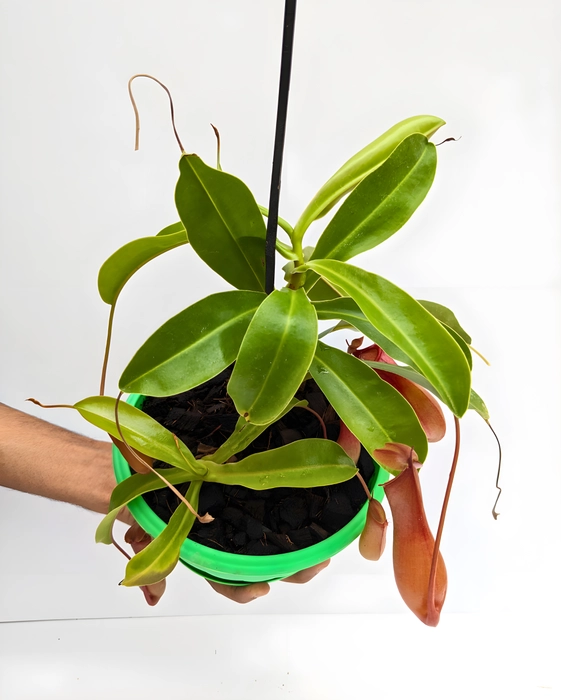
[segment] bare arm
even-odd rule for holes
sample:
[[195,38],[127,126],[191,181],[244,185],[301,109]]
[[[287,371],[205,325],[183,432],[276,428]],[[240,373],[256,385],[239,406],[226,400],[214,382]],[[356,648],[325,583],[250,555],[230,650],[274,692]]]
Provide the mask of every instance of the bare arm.
[[0,403],[0,485],[17,490],[77,505],[99,513],[107,513],[110,494],[115,485],[111,459],[111,443],[94,440],[71,432],[4,405]]
[[[116,484],[112,466],[111,443],[94,440],[74,433],[4,405],[0,403],[0,485],[17,490],[77,505],[87,509],[104,514],[108,511],[110,495]],[[246,603],[269,592],[268,583],[257,583],[241,587],[208,582],[217,592],[238,603]],[[132,525],[125,537],[136,553],[150,542],[149,536],[134,522],[127,509],[123,509],[122,520]],[[165,589],[165,580],[151,586],[141,587],[148,603],[155,606]],[[328,561],[299,573],[285,580],[295,583],[306,583],[328,565]]]

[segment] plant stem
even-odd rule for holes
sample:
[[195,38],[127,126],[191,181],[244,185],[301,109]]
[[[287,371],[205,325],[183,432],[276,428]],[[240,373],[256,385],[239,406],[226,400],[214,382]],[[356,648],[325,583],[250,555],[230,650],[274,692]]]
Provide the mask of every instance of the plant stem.
[[275,259],[276,240],[283,154],[286,128],[288,100],[292,59],[296,6],[296,0],[286,0],[285,7],[280,80],[272,173],[265,250],[265,290],[267,294],[271,293],[274,289]]
[[361,472],[357,472],[356,476],[359,480],[364,489],[368,499],[368,501],[373,500],[372,494],[371,493],[364,479],[360,473]]
[[456,438],[454,454],[446,490],[439,523],[434,547],[429,578],[428,593],[428,601],[434,600],[434,591],[436,583],[436,574],[440,544],[442,536],[445,519],[458,460],[460,448],[460,426],[458,417],[454,415]]
[[106,342],[104,357],[101,375],[99,395],[104,396],[106,378],[109,355],[111,342],[113,321],[114,317],[116,299],[111,308],[108,323]]
[[311,413],[316,417],[320,424],[322,430],[323,438],[327,440],[328,438],[325,423],[322,418],[315,410],[308,406],[302,406],[296,406],[294,407],[306,410]]

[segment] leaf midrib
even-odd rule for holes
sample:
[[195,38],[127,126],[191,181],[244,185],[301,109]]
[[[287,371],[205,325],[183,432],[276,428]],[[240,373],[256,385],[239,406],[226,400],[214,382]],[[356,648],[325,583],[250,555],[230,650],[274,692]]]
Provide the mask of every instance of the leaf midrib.
[[[278,350],[275,354],[268,371],[261,385],[260,391],[258,393],[255,397],[252,403],[252,408],[257,404],[263,393],[266,385],[271,375],[279,357],[281,354],[281,350],[284,346],[289,327],[291,326],[293,307],[297,300],[297,295],[293,293],[290,293],[289,308],[285,317],[286,321],[281,337],[280,341],[277,346]],[[247,409],[248,417],[248,422],[251,422],[251,418],[249,408]],[[282,412],[284,406],[281,409]]]
[[128,382],[129,386],[132,382],[137,382],[149,376],[164,366],[175,361],[183,355],[202,343],[207,342],[215,335],[224,331],[248,315],[255,312],[255,308],[246,311],[236,316],[232,317],[222,324],[200,337],[184,349],[170,356],[165,360],[154,366],[150,370],[138,375],[133,379]]
[[[428,151],[428,141],[421,156],[416,162],[414,166],[400,182],[396,188],[385,198],[378,205],[366,218],[362,219],[360,225],[355,226],[347,236],[336,245],[329,254],[330,259],[340,249],[345,247],[344,242],[348,240],[351,235],[355,235],[355,232],[360,228],[365,226],[377,213],[380,208],[387,204],[389,199],[394,198],[402,187],[408,182],[411,177],[418,169],[424,161]],[[381,165],[385,165],[388,161],[387,160]]]
[[[440,374],[433,371],[429,362],[428,366],[423,353],[421,356],[422,364],[419,360],[419,354],[415,352],[417,347],[412,343],[409,340],[395,324],[388,315],[383,312],[376,303],[369,297],[367,297],[368,302],[372,304],[398,335],[401,339],[405,340],[405,344],[408,349],[403,349],[400,345],[399,347],[408,355],[413,355],[412,358],[421,368],[424,372],[428,374],[434,379],[436,379],[441,391],[443,397],[446,397],[448,405],[455,405],[456,401],[450,395],[446,388],[445,383],[442,382]],[[360,288],[354,285],[354,283],[343,276],[343,280],[346,284],[351,286],[354,290],[358,290],[360,296],[366,296]],[[331,270],[329,274],[334,274],[338,279],[342,279],[339,272]],[[372,323],[380,332],[387,336],[375,323]],[[370,273],[375,277],[387,281],[374,273]],[[468,368],[467,362],[463,353],[461,353]],[[414,349],[412,354],[409,348]],[[367,314],[363,311],[367,317],[368,318]],[[419,303],[419,306],[423,307]]]
[[[177,528],[170,538],[164,542],[163,548],[159,552],[150,562],[149,566],[151,570],[160,571],[165,571],[167,567],[158,566],[168,553],[177,549],[178,553],[181,547],[181,543],[184,538],[182,534],[188,523],[188,517],[190,513],[184,503],[180,503],[178,509],[183,508],[185,512],[181,514],[180,519],[178,516],[178,523]],[[141,570],[135,573],[129,580],[129,582],[139,578],[146,570],[146,565]],[[177,548],[177,541],[181,535],[181,540]],[[165,528],[160,536],[165,532]]]
[[[162,438],[147,438],[146,433],[137,431],[137,429],[133,429],[128,426],[120,418],[120,426],[123,434],[127,433],[128,438],[127,442],[131,442],[131,438],[136,441],[138,438],[142,438],[141,444],[145,444],[151,440],[151,439],[159,441],[163,439],[169,440],[168,435],[162,435]],[[168,463],[174,463],[169,460],[173,460],[177,459],[176,455],[176,451],[172,449],[171,444],[168,446],[164,445],[160,444],[158,448],[161,454],[166,454]],[[78,408],[77,411],[88,413],[95,417],[100,417],[112,425],[116,425],[114,420],[110,418],[94,412],[90,409]],[[181,440],[180,445],[184,445],[186,449],[188,449]]]
[[[322,364],[328,368],[332,375],[332,376],[336,378],[340,386],[341,386],[354,396],[366,412],[372,419],[375,424],[379,426],[379,431],[389,439],[385,442],[391,442],[390,436],[378,421],[374,413],[371,412],[363,401],[355,392],[356,391],[350,389],[349,385],[340,378],[338,373],[333,370],[332,366],[322,358],[321,360],[316,353],[315,358],[318,364]],[[318,373],[320,373],[318,368]]]
[[[201,179],[189,161],[189,166],[213,205],[220,219],[247,263],[261,290],[264,290],[264,285],[257,275],[252,265],[243,248],[239,243],[238,239],[222,215],[217,203],[212,196]],[[262,236],[256,236],[254,237],[260,239]]]

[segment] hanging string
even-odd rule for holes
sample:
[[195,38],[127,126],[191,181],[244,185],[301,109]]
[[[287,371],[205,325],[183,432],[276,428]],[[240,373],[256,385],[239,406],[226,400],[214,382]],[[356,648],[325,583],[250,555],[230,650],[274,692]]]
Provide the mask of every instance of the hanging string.
[[292,60],[296,7],[296,0],[286,0],[285,6],[280,78],[272,172],[265,251],[265,290],[268,295],[274,288],[275,264],[275,248],[277,233],[282,164],[286,127],[288,99]]

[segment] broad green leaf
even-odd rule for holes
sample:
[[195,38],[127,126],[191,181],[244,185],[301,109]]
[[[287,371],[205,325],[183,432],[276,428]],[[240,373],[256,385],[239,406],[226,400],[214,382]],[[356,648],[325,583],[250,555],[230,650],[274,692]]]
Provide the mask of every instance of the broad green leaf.
[[312,359],[317,341],[317,320],[316,313],[303,289],[294,290],[286,289],[273,291],[263,302],[255,314],[243,339],[228,387],[228,391],[239,413],[249,422],[260,425],[272,422],[291,401],[307,372]]
[[431,313],[434,317],[453,330],[469,345],[471,344],[472,340],[468,333],[462,328],[455,315],[450,309],[438,303],[424,300],[418,300],[421,305]]
[[[174,435],[152,418],[137,408],[125,402],[119,402],[119,424],[123,435],[130,446],[141,453],[180,468],[189,476],[199,478],[204,474],[204,466],[196,460],[185,444],[178,439],[179,450],[176,444]],[[76,403],[73,407],[89,422],[117,439],[121,438],[115,422],[115,407],[116,399],[106,396],[92,396]]]
[[421,134],[416,133],[405,138],[382,165],[363,179],[341,206],[321,236],[311,259],[335,259],[345,261],[382,243],[404,225],[424,199],[432,184],[436,170],[436,147]]
[[241,416],[238,420],[234,432],[227,439],[209,458],[214,462],[220,464],[225,462],[234,455],[240,452],[250,445],[253,441],[273,423],[280,419],[296,406],[307,406],[308,402],[304,400],[300,400],[293,398],[285,408],[271,423],[262,425],[256,425],[249,423]]
[[371,454],[389,442],[401,443],[414,448],[421,462],[425,460],[428,449],[427,438],[413,409],[397,390],[384,381],[363,362],[351,355],[320,342],[310,369],[312,376],[341,419]]
[[[433,393],[439,400],[443,401],[442,397],[430,382],[426,378],[411,367],[396,365],[380,362],[362,361],[371,368],[387,371],[404,377],[418,384]],[[470,402],[468,408],[474,410],[486,421],[489,419],[489,413],[487,408],[483,401],[472,388],[470,391]]]
[[[123,507],[142,494],[165,487],[163,481],[154,473],[147,474],[134,474],[117,485],[113,490],[110,501],[109,511],[97,528],[95,538],[97,543],[112,544],[112,539],[111,535],[114,521]],[[174,485],[187,482],[191,479],[184,469],[172,468],[154,471],[162,474],[168,481]]]
[[180,174],[175,193],[175,199],[180,218],[189,233],[189,240],[196,253],[216,272],[236,288],[247,290],[264,291],[264,259],[266,228],[261,214],[251,192],[242,181],[231,175],[207,166],[197,155],[184,155],[179,162]]
[[354,463],[337,443],[329,440],[312,438],[295,441],[285,446],[252,455],[236,463],[221,465],[204,462],[208,469],[205,480],[231,485],[242,485],[251,489],[260,490],[279,487],[289,487],[308,488],[339,483],[353,477],[358,472]]
[[170,319],[153,334],[140,348],[126,367],[120,379],[119,386],[122,391],[157,396],[168,396],[183,392],[201,384],[220,373],[236,359],[243,337],[256,310],[265,298],[264,294],[250,291],[228,291],[211,295],[189,307]]
[[[128,587],[154,584],[162,580],[171,573],[179,561],[180,549],[194,523],[195,517],[183,502],[181,503],[172,515],[168,524],[161,534],[157,537],[144,549],[133,557],[127,565],[125,578],[120,584]],[[186,494],[186,498],[196,511],[198,507],[198,500],[202,482],[192,482]]]
[[374,141],[353,156],[323,185],[306,208],[295,226],[295,237],[301,238],[311,223],[326,214],[340,199],[357,186],[359,182],[381,165],[401,142],[410,135],[416,133],[424,134],[429,139],[445,122],[437,117],[426,115],[421,115],[406,119],[396,124]]
[[349,297],[341,297],[331,300],[318,302],[314,301],[313,304],[316,309],[318,320],[323,320],[338,319],[349,323],[368,338],[379,345],[392,358],[410,365],[414,365],[411,359],[398,347],[387,338],[367,320],[364,314],[354,300]]
[[413,298],[394,284],[377,275],[339,261],[325,260],[308,262],[309,267],[340,287],[354,299],[372,325],[408,355],[416,366],[438,390],[445,404],[458,416],[463,416],[469,405],[471,378],[469,366],[461,349],[453,338],[432,315]]
[[440,323],[454,339],[462,351],[468,363],[470,370],[472,370],[473,364],[472,356],[470,348],[464,340],[455,330],[444,323]]
[[187,243],[188,239],[183,224],[179,223],[168,227],[155,236],[142,238],[129,242],[119,249],[108,258],[100,269],[98,277],[98,290],[103,301],[111,305],[115,303],[123,287],[133,274],[146,263],[167,251]]

